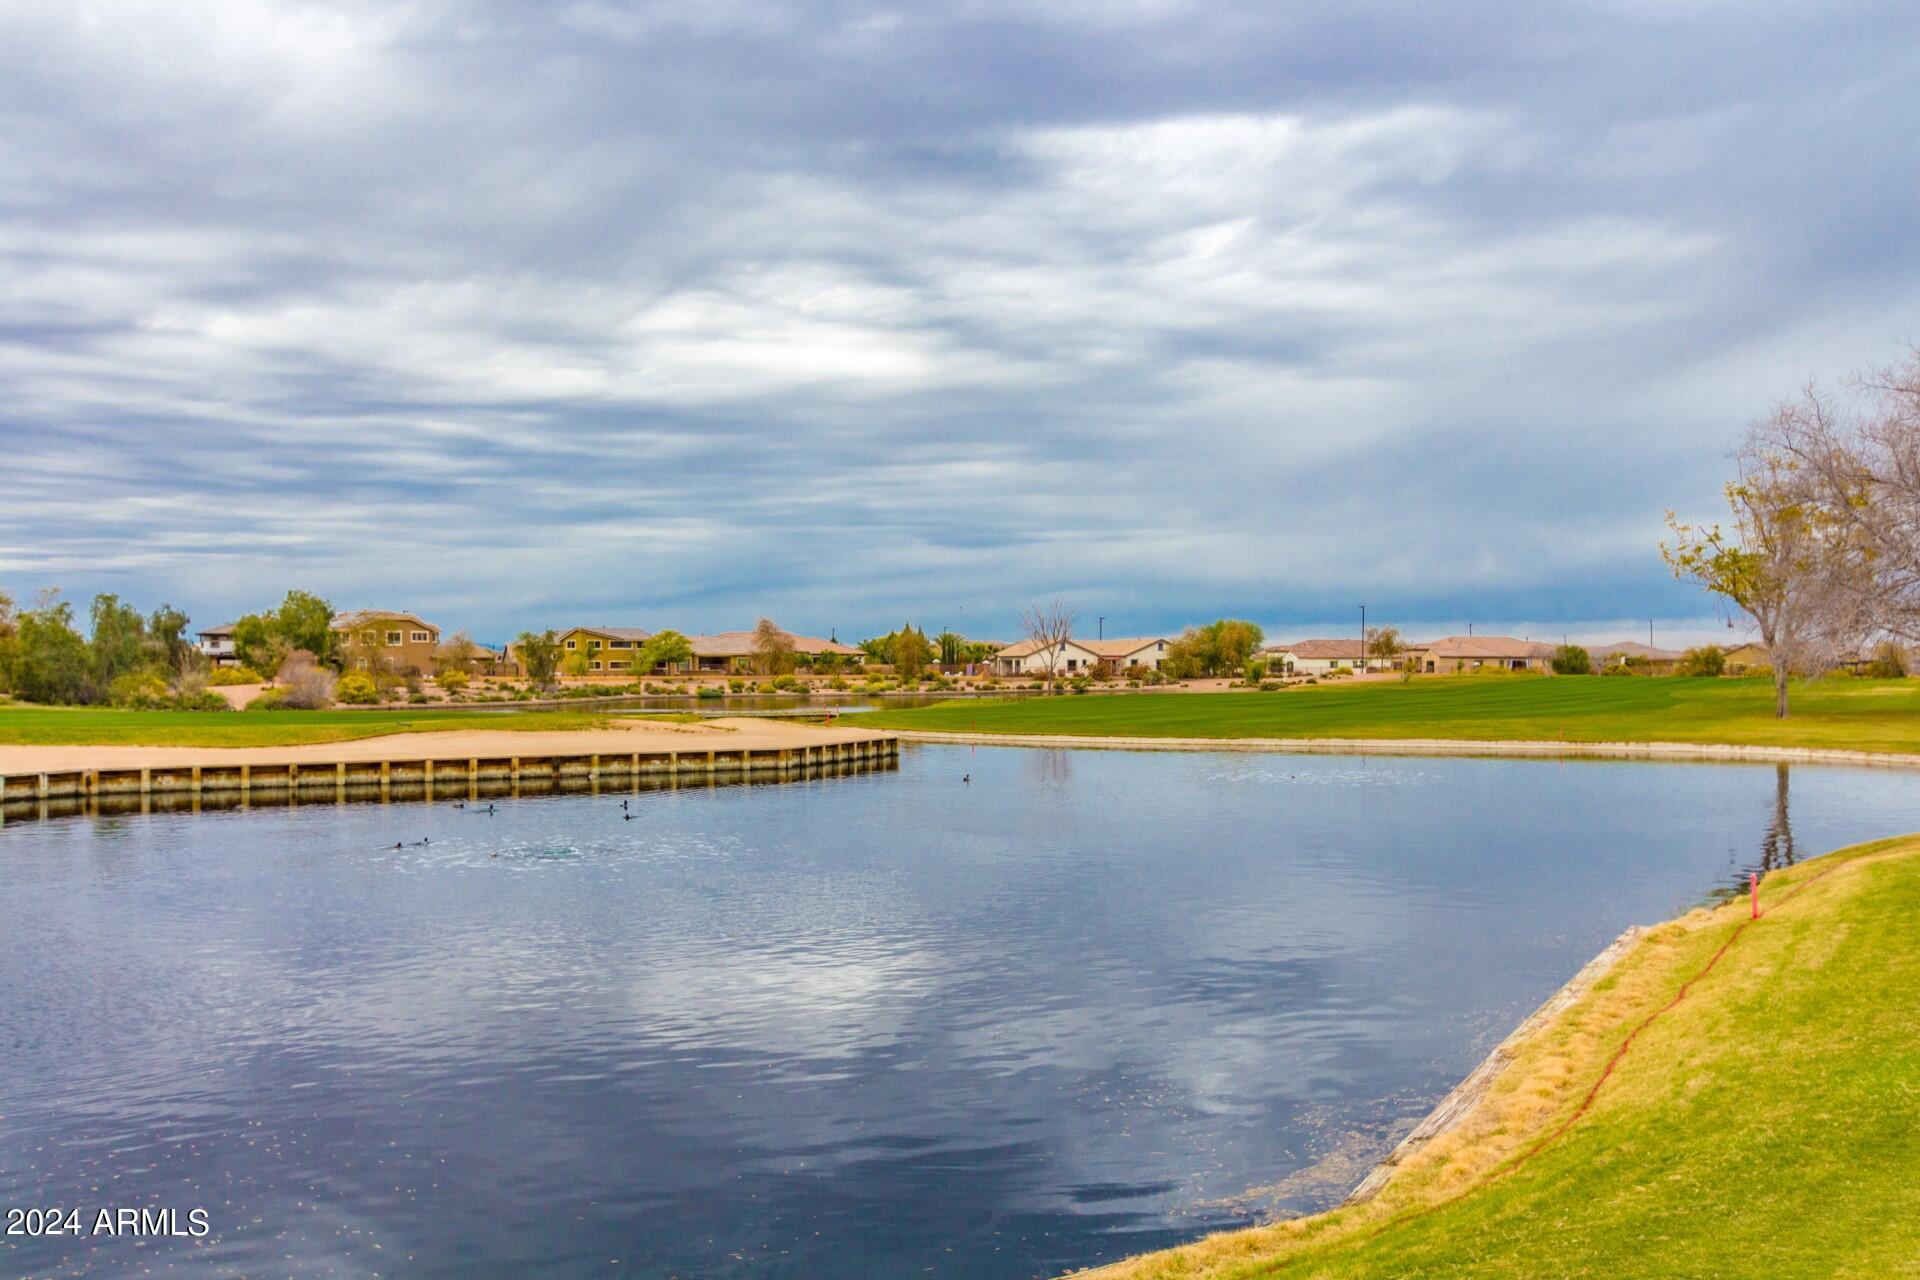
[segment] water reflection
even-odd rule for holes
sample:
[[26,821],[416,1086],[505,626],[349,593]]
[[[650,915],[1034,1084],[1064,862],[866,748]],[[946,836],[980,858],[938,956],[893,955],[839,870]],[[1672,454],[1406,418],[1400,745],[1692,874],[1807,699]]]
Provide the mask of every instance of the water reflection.
[[1761,846],[1762,852],[1759,869],[1763,873],[1794,865],[1798,860],[1790,818],[1790,766],[1784,763],[1776,765],[1773,813]]
[[1777,864],[1908,825],[1908,776],[1804,767],[1789,775],[1751,766],[1050,751],[914,747],[895,770],[785,783],[503,797],[485,818],[449,804],[256,805],[251,812],[159,813],[0,826],[8,962],[0,974],[0,1204],[122,1202],[214,1210],[209,1241],[0,1240],[4,1274],[497,1275],[1023,1280],[1333,1200],[1536,1004],[1626,926],[1673,916],[1759,858]]

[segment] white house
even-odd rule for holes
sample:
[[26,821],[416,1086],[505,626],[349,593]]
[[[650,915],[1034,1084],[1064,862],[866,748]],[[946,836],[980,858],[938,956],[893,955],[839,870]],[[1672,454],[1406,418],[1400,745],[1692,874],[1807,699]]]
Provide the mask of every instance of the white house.
[[1031,639],[1002,649],[994,656],[991,667],[993,674],[1001,676],[1034,675],[1044,676],[1050,668],[1059,676],[1086,674],[1098,669],[1114,674],[1135,667],[1157,670],[1164,663],[1169,643],[1163,636],[1089,640],[1070,639],[1050,650]]
[[[1281,674],[1323,675],[1334,669],[1356,670],[1361,666],[1362,644],[1359,636],[1349,638],[1315,639],[1270,646],[1259,651],[1255,656],[1266,661],[1270,671]],[[1365,660],[1368,671],[1391,670],[1397,660],[1370,652]]]
[[1085,645],[1069,639],[1056,646],[1044,646],[1035,641],[1024,641],[1000,650],[992,659],[992,672],[997,676],[1045,676],[1051,671],[1055,676],[1077,675],[1089,672],[1103,660],[1102,655]]
[[234,648],[233,637],[236,623],[227,623],[197,631],[198,649],[207,658],[212,667],[229,667],[239,665],[239,660]]
[[1114,672],[1122,672],[1131,667],[1158,670],[1165,659],[1170,641],[1163,637],[1133,637],[1129,638],[1101,639],[1075,642],[1081,647],[1094,654],[1099,663]]

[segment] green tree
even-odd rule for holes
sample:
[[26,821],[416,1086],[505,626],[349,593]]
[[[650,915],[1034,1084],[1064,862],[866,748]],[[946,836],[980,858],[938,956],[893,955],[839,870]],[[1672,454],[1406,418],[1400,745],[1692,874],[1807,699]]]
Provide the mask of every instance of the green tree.
[[1676,667],[1677,674],[1688,677],[1717,677],[1724,674],[1726,663],[1726,651],[1718,645],[1709,645],[1687,649]]
[[551,628],[542,633],[522,632],[516,643],[516,651],[530,682],[541,687],[552,686],[562,651],[556,634]]
[[1397,628],[1390,626],[1383,626],[1368,629],[1365,634],[1366,656],[1369,663],[1384,661],[1389,668],[1395,665],[1395,661],[1405,650],[1405,644]]
[[290,648],[279,635],[269,615],[247,614],[238,619],[234,625],[233,644],[236,657],[243,665],[260,673],[268,679],[273,679]]
[[[352,636],[345,644],[337,643],[331,629],[334,608],[324,599],[307,591],[290,590],[279,607],[266,613],[245,615],[236,622],[233,640],[236,655],[243,664],[273,679],[287,655],[299,649],[314,654],[322,663],[349,660],[354,656],[341,650],[355,648]],[[378,651],[377,636],[371,653]]]
[[924,633],[911,625],[906,625],[892,635],[888,651],[888,659],[894,667],[896,676],[903,680],[918,680],[933,656],[934,650]]
[[90,608],[92,676],[93,686],[103,692],[120,676],[142,671],[154,665],[146,631],[145,619],[138,610],[122,602],[116,594],[104,593],[94,597]]
[[300,590],[290,590],[272,616],[275,629],[289,650],[302,649],[314,654],[322,662],[332,661],[334,641],[331,624],[335,612],[330,602],[315,594]]
[[1256,624],[1242,620],[1221,619],[1198,628],[1189,627],[1171,644],[1163,664],[1177,678],[1239,674],[1264,641],[1264,631]]
[[15,691],[15,678],[18,659],[18,619],[12,595],[0,590],[0,696]]
[[1558,646],[1551,660],[1551,668],[1558,675],[1585,675],[1592,674],[1593,668],[1590,652],[1583,647],[1569,643]]
[[694,657],[690,641],[682,633],[669,629],[656,633],[642,647],[636,665],[641,672],[651,672],[657,667],[662,667],[669,672],[688,666]]
[[147,619],[147,630],[150,642],[155,646],[158,658],[170,672],[180,673],[196,667],[199,655],[188,638],[189,615],[167,603],[163,603]]
[[940,664],[945,665],[957,665],[967,661],[965,654],[968,645],[965,637],[949,629],[942,632],[936,637]]
[[72,605],[48,595],[35,609],[19,614],[15,679],[16,690],[27,700],[44,703],[82,703],[94,700],[92,662],[87,643],[74,628]]

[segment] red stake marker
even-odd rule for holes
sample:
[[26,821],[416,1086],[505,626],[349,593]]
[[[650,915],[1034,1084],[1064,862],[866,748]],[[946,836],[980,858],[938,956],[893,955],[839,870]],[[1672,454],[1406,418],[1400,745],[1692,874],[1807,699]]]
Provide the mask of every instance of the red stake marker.
[[1758,902],[1758,873],[1750,873],[1751,909],[1751,919],[1757,919],[1759,915]]

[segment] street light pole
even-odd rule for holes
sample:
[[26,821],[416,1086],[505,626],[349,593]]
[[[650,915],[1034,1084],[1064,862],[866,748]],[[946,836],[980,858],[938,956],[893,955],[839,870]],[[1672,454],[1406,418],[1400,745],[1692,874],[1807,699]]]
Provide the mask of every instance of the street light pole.
[[1104,615],[1100,615],[1098,621],[1098,639],[1104,640]]
[[1367,669],[1366,606],[1362,603],[1359,607],[1360,617],[1360,635],[1361,643],[1360,672],[1363,676]]

